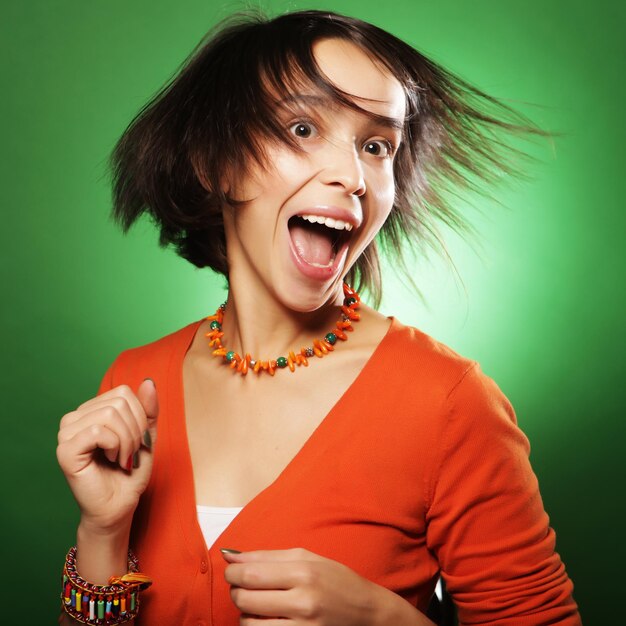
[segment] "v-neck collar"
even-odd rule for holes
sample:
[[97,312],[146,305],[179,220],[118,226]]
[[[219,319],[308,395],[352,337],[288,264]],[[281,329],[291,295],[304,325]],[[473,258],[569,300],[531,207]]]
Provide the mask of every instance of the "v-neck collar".
[[176,476],[169,476],[168,481],[175,481],[172,490],[177,500],[177,507],[181,524],[181,533],[191,554],[197,554],[199,549],[210,554],[222,547],[237,543],[237,531],[241,527],[254,509],[294,472],[294,468],[305,461],[318,441],[324,437],[343,413],[341,409],[349,403],[351,396],[363,385],[368,388],[367,380],[372,372],[376,372],[376,364],[393,334],[402,326],[394,317],[389,317],[391,322],[386,332],[355,378],[309,436],[301,447],[273,481],[253,497],[241,510],[210,547],[207,547],[198,522],[192,464],[187,432],[185,412],[183,366],[184,359],[191,346],[199,327],[205,318],[199,320],[187,326],[177,349],[172,351],[168,374],[168,390],[166,406],[168,413],[166,438],[169,444],[164,453],[170,456],[166,466],[179,468]]

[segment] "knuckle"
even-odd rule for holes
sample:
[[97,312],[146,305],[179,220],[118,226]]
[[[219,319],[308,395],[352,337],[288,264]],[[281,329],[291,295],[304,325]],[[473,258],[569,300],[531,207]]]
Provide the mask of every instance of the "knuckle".
[[116,388],[119,393],[123,396],[129,397],[128,396],[129,394],[133,394],[132,390],[128,384],[121,384]]
[[123,410],[128,406],[128,402],[126,398],[121,396],[116,396],[112,398],[111,397],[110,404],[113,406],[119,411]]
[[317,588],[320,578],[319,573],[315,564],[308,561],[304,561],[301,565],[299,572],[299,576],[301,585],[305,587]]
[[311,567],[309,563],[304,563],[298,572],[298,580],[302,586],[310,587],[314,587],[316,583],[318,578],[317,573],[313,567]]
[[99,424],[92,424],[89,428],[89,433],[95,438],[99,437],[103,432],[103,427]]
[[106,420],[110,420],[110,421],[114,420],[118,417],[118,413],[116,408],[115,407],[111,405],[106,405],[108,406],[102,408],[102,414],[104,419]]
[[250,566],[243,568],[241,575],[241,580],[244,587],[255,586],[260,582],[261,578],[260,572],[255,567]]
[[298,603],[298,612],[301,618],[308,620],[315,620],[319,616],[320,610],[320,604],[316,595],[310,592],[303,595]]
[[299,547],[293,549],[293,555],[296,560],[300,560],[302,561],[306,560],[307,557],[309,553],[306,549]]
[[64,450],[62,444],[59,444],[56,449],[56,457],[59,464],[62,465],[62,461],[64,460]]
[[230,590],[230,595],[233,602],[238,608],[241,608],[241,603],[242,589],[241,589],[237,587],[231,587]]
[[77,411],[71,411],[62,416],[59,423],[59,428],[61,429],[65,428],[75,415],[76,415]]

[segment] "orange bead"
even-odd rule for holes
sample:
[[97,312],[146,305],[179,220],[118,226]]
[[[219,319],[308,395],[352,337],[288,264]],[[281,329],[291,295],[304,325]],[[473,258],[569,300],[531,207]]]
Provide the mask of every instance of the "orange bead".
[[253,371],[258,374],[261,370],[261,361],[259,360],[257,360],[254,366]]
[[328,351],[321,341],[316,339],[315,341],[314,339],[314,349],[316,348],[320,350],[323,354],[328,354]]
[[336,329],[334,332],[338,339],[340,339],[344,341],[347,340],[347,335],[342,331],[344,330]]
[[241,365],[241,370],[240,370],[242,375],[246,375],[248,371],[249,360],[247,357],[242,360]]
[[288,355],[288,359],[289,357],[292,361],[296,362],[296,356],[293,351],[290,351]]
[[266,372],[269,368],[269,364],[268,361],[263,361],[261,364],[261,369],[265,370]]
[[313,347],[314,353],[317,357],[321,358],[323,357],[323,353],[322,352],[319,348],[315,347]]
[[238,361],[233,358],[233,359],[230,363],[230,367],[231,369],[235,369],[238,365]]
[[215,356],[225,356],[227,353],[226,349],[222,348],[220,348],[215,350],[211,353]]
[[274,376],[276,367],[276,362],[274,361],[269,361],[268,370],[269,374],[272,376]]
[[291,357],[288,357],[287,362],[289,368],[291,372],[294,372],[295,370],[294,360],[291,359]]
[[327,351],[334,351],[334,349],[333,345],[328,342],[327,340],[323,340],[321,345],[327,349]]
[[342,305],[341,309],[342,313],[348,317],[352,320],[357,321],[360,319],[360,314],[357,312],[348,307]]

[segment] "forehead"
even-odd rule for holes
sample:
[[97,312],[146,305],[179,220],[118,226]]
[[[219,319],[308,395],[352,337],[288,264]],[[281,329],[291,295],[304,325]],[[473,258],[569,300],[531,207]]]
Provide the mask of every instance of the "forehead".
[[324,39],[314,43],[312,51],[320,70],[330,82],[356,100],[358,105],[374,113],[391,118],[404,119],[406,111],[406,93],[400,81],[383,66],[357,46],[348,41],[337,39]]

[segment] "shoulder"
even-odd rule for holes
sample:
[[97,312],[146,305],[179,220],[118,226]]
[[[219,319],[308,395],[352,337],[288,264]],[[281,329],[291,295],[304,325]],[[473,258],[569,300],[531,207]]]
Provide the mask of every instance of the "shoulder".
[[191,343],[202,320],[197,320],[148,343],[126,349],[119,353],[105,374],[110,386],[116,386],[120,384],[138,385],[146,377],[151,377],[157,383],[166,379],[173,360],[177,357],[183,358],[185,352]]
[[445,344],[414,327],[403,324],[393,317],[392,323],[385,339],[379,348],[381,352],[378,371],[384,379],[388,396],[396,399],[408,408],[413,407],[427,420],[431,429],[438,432],[440,436],[454,424],[461,429],[490,429],[499,425],[506,428],[516,424],[517,420],[512,405],[495,381],[482,370],[479,362],[460,354]]
[[421,388],[421,392],[428,390],[428,396],[445,397],[474,369],[478,368],[478,363],[474,360],[458,353],[450,347],[415,327],[403,324],[397,318],[393,318],[387,335],[381,345],[384,365],[394,372],[394,376],[410,387],[417,385]]

